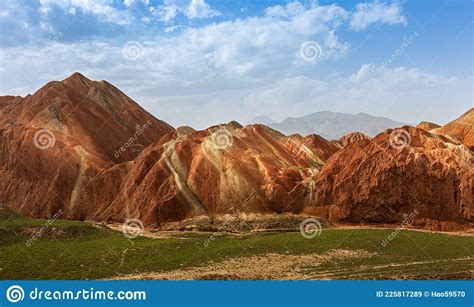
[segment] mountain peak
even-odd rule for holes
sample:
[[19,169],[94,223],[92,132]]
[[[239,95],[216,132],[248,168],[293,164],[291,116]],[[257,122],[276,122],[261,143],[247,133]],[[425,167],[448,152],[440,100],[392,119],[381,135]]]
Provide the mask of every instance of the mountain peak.
[[416,127],[420,129],[424,130],[428,132],[431,130],[436,129],[442,127],[434,123],[426,121],[421,121]]
[[336,140],[354,131],[359,131],[367,136],[372,137],[389,128],[399,127],[406,124],[394,121],[385,117],[374,116],[364,113],[353,114],[327,111],[322,111],[313,113],[298,118],[292,117],[288,117],[283,121],[279,123],[271,123],[269,126],[287,135],[289,135],[297,133],[301,135],[317,134],[326,139]]
[[440,128],[434,130],[435,133],[449,136],[465,144],[470,147],[474,147],[474,108],[471,108],[466,112],[462,115],[456,119],[446,124]]
[[462,118],[467,118],[472,121],[474,121],[474,107],[472,108],[471,108],[460,117]]
[[70,76],[63,80],[64,81],[68,80],[83,81],[90,81],[88,82],[92,81],[79,72],[74,72],[74,73],[70,75]]
[[70,87],[84,95],[86,95],[89,90],[94,84],[95,82],[89,79],[80,73],[76,72],[71,75],[65,79],[60,82]]
[[253,118],[245,123],[247,125],[256,124],[260,124],[267,125],[275,122],[273,119],[265,115],[261,115]]

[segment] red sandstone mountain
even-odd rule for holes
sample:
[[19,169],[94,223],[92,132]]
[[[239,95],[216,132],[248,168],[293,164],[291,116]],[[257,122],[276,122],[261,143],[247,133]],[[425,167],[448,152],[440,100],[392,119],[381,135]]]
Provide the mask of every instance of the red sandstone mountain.
[[402,140],[394,140],[393,130],[388,130],[372,139],[353,143],[338,152],[329,159],[319,174],[302,182],[302,186],[312,191],[305,200],[305,213],[325,217],[333,221],[356,223],[401,223],[415,211],[415,216],[410,223],[418,227],[437,230],[449,230],[461,228],[469,228],[474,216],[474,168],[472,164],[472,153],[468,147],[456,143],[445,137],[435,135],[413,127],[406,126],[396,131],[401,131]]
[[[45,217],[61,208],[68,208],[66,217],[83,217],[72,212],[80,211],[90,205],[84,203],[83,187],[89,185],[98,177],[107,177],[109,173],[114,173],[107,182],[108,186],[120,179],[117,172],[124,167],[112,168],[115,164],[132,160],[147,146],[158,140],[172,129],[169,125],[156,119],[116,88],[105,81],[96,82],[76,73],[61,82],[54,81],[47,84],[32,95],[21,97],[6,96],[0,98],[0,177],[0,201],[20,212],[30,216]],[[121,146],[128,146],[127,150],[120,151]],[[113,190],[104,193],[112,193]]]
[[[280,133],[262,125],[242,126],[234,122],[200,131],[185,127],[174,130],[167,124],[154,118],[116,88],[104,81],[94,82],[77,73],[60,82],[51,82],[35,93],[26,97],[5,97],[1,99],[1,166],[0,201],[21,213],[36,217],[45,217],[61,208],[65,212],[63,218],[123,221],[127,217],[138,217],[148,224],[158,224],[165,221],[175,221],[199,215],[214,215],[238,210],[242,212],[276,212],[300,210],[301,203],[292,203],[293,188],[304,178],[318,171],[329,156],[337,150],[330,142],[316,136],[309,136],[306,145],[296,146]],[[35,147],[35,132],[45,128],[50,132],[43,141],[54,141],[54,146],[43,149]],[[143,130],[138,136],[136,130]],[[326,147],[318,146],[325,143]]]
[[[335,221],[359,223],[400,223],[407,214],[417,209],[415,226],[433,229],[453,229],[469,227],[472,222],[473,202],[472,152],[466,147],[448,138],[411,127],[405,127],[411,141],[408,147],[398,148],[400,141],[390,142],[391,129],[371,139],[359,133],[353,133],[337,141],[329,141],[317,135],[303,137],[298,135],[286,136],[264,125],[243,126],[234,122],[197,131],[189,127],[173,128],[153,117],[115,87],[104,81],[91,81],[78,73],[60,82],[50,82],[34,94],[23,97],[0,97],[0,176],[0,201],[21,214],[44,218],[62,208],[65,213],[61,218],[122,222],[127,218],[139,218],[147,225],[156,225],[201,216],[214,216],[238,212],[245,215],[267,213],[307,213]],[[35,134],[45,127],[50,134],[35,143]],[[47,146],[52,134],[55,146]]]
[[448,136],[465,144],[470,147],[474,148],[474,108],[471,109],[455,120],[445,125],[438,129],[431,131],[439,134]]
[[[106,81],[91,81],[79,73],[75,73],[61,82],[55,81],[50,82],[33,94],[22,97],[3,96],[0,100],[0,109],[2,113],[0,120],[0,127],[7,133],[9,127],[21,127],[27,129],[32,133],[45,128],[51,131],[58,142],[68,147],[81,146],[89,153],[111,162],[123,162],[133,160],[141,150],[157,140],[166,133],[172,130],[172,127],[165,123],[156,119],[118,89]],[[142,133],[132,145],[130,149],[118,155],[114,152],[130,140],[144,124],[148,133]]]
[[344,136],[335,142],[339,145],[339,146],[344,147],[355,142],[361,141],[362,140],[366,140],[370,139],[369,137],[362,133],[358,132],[352,132],[354,133],[350,133]]
[[323,148],[311,149],[313,142],[298,146],[280,133],[262,125],[251,125],[244,127],[234,122],[225,125],[215,126],[202,131],[195,131],[191,129],[177,129],[149,148],[138,157],[124,180],[118,196],[110,206],[97,211],[96,219],[110,218],[122,221],[126,214],[139,217],[148,224],[159,224],[163,222],[177,221],[202,215],[211,216],[235,213],[266,213],[299,212],[303,205],[295,195],[302,192],[295,188],[303,179],[318,172],[321,166],[317,161],[325,161],[328,154]]
[[422,121],[415,127],[421,129],[428,132],[434,129],[440,128],[442,126],[437,125],[437,124],[425,121]]
[[311,134],[305,137],[295,134],[284,138],[283,142],[285,147],[289,149],[295,155],[306,161],[306,164],[310,166],[318,166],[319,169],[327,160],[331,156],[335,153],[340,149],[338,145],[332,142],[327,140],[320,136],[315,134]]

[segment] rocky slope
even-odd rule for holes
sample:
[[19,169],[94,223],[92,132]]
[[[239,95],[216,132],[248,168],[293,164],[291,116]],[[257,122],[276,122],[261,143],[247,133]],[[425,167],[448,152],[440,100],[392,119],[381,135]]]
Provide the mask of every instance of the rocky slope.
[[[316,134],[286,136],[264,125],[249,125],[244,127],[234,122],[197,131],[189,127],[173,128],[152,116],[112,85],[104,81],[95,82],[77,73],[62,81],[49,83],[32,95],[24,97],[0,96],[0,201],[17,212],[33,217],[46,218],[62,210],[62,218],[122,222],[130,218],[140,219],[145,225],[162,227],[185,220],[231,215],[243,219],[284,213],[307,214],[337,222],[352,223],[373,223],[398,225],[416,211],[409,224],[420,228],[448,230],[469,228],[473,215],[473,167],[472,151],[452,136],[437,135],[412,127],[405,127],[401,130],[387,130],[371,139],[361,133],[351,133],[338,140],[330,141]],[[473,124],[465,114],[460,120],[445,126],[450,135],[462,135],[462,139],[469,142]]]
[[424,130],[428,132],[434,129],[440,128],[442,126],[437,125],[437,124],[425,121],[421,121],[416,127],[417,128]]
[[[158,140],[165,134],[172,131],[172,127],[156,119],[112,85],[104,81],[96,82],[76,73],[64,80],[50,82],[32,95],[21,97],[6,96],[0,98],[0,177],[0,201],[23,214],[38,217],[45,217],[63,208],[67,218],[85,218],[89,209],[97,206],[85,194],[85,186],[95,187],[94,198],[100,199],[116,193],[121,174],[127,166],[117,165],[133,160],[145,147]],[[98,179],[107,183],[103,187],[109,190],[101,190],[101,186],[95,184]]]
[[407,126],[397,130],[388,130],[372,139],[353,143],[344,148],[329,159],[319,174],[300,183],[310,192],[305,200],[305,213],[324,217],[330,220],[351,223],[406,223],[422,228],[434,230],[448,230],[469,228],[474,216],[474,168],[472,162],[472,153],[467,146],[452,141],[446,137],[435,135],[413,127]]
[[463,143],[472,148],[474,148],[474,108],[471,109],[458,118],[451,122],[439,128],[432,131],[442,135],[448,136]]
[[178,129],[144,151],[136,160],[124,180],[120,192],[111,205],[98,210],[95,219],[107,219],[122,220],[127,216],[137,216],[147,224],[160,225],[165,222],[171,222],[199,216],[212,216],[230,214],[246,215],[291,212],[296,213],[301,211],[303,204],[298,201],[302,190],[294,188],[305,178],[317,173],[328,156],[334,152],[335,148],[311,148],[312,144],[298,146],[296,142],[267,127],[260,125],[252,125],[244,127],[235,122],[224,125],[216,126],[200,131],[195,131],[189,128]]
[[344,147],[355,142],[357,142],[363,140],[369,140],[370,138],[364,134],[359,132],[353,132],[344,136],[335,142],[335,143],[341,147]]
[[209,216],[234,212],[251,213],[298,212],[302,206],[293,196],[295,186],[303,179],[319,171],[323,164],[338,148],[318,136],[302,137],[303,145],[263,125],[242,126],[235,122],[198,131],[188,127],[181,127],[175,130],[165,123],[154,118],[124,94],[105,81],[95,82],[77,73],[60,82],[50,82],[35,93],[26,97],[1,97],[0,104],[2,113],[0,131],[1,168],[0,201],[22,214],[45,218],[61,209],[65,214],[61,218],[121,221],[130,217],[141,219],[145,224],[154,225],[202,215]]

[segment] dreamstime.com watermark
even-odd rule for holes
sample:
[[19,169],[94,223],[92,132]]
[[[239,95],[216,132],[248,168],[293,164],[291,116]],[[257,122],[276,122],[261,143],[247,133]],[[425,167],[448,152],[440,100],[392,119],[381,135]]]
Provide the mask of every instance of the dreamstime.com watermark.
[[300,57],[304,60],[308,62],[315,62],[321,57],[322,53],[322,49],[319,43],[315,41],[306,41],[301,44],[300,49]]
[[137,140],[139,136],[143,135],[146,130],[149,129],[152,124],[152,123],[149,119],[145,124],[141,125],[136,125],[135,130],[136,128],[136,130],[132,137],[129,138],[119,149],[114,152],[114,158],[118,158],[124,153],[133,145],[134,145]]
[[212,145],[217,149],[225,149],[231,147],[233,143],[233,136],[231,132],[227,128],[223,127],[221,127],[213,132],[211,136]]
[[139,42],[135,41],[130,41],[126,43],[125,43],[122,49],[122,54],[125,60],[132,61],[140,60],[143,56],[144,52],[144,48],[143,47]]
[[398,48],[380,65],[379,69],[382,70],[386,69],[389,66],[398,59],[403,52],[413,44],[413,43],[419,36],[418,32],[415,31],[414,33],[407,38],[403,39],[403,41],[399,48]]
[[411,136],[406,130],[402,129],[394,129],[389,136],[389,143],[392,148],[397,150],[401,150],[405,148],[410,146],[411,142]]
[[125,220],[121,228],[123,235],[129,239],[134,239],[140,236],[144,233],[144,225],[142,221],[136,218],[129,218]]
[[37,231],[33,234],[31,238],[26,241],[26,246],[30,247],[34,242],[42,237],[49,229],[58,218],[63,214],[63,210],[59,209],[53,216],[47,216],[49,217],[44,226],[43,226]]
[[131,301],[143,301],[147,299],[147,295],[146,291],[140,290],[129,291],[95,290],[94,288],[75,290],[41,290],[35,287],[32,291],[25,291],[20,285],[11,285],[6,292],[6,297],[9,302],[14,303],[33,301],[106,301],[110,300]]
[[[62,32],[58,32],[56,35],[46,42],[45,46],[37,53],[39,54],[45,54],[56,46],[58,42],[64,35]],[[44,56],[36,56],[38,57],[33,57],[29,58],[25,64],[26,65],[26,69],[28,72],[32,70],[34,66],[36,66],[44,63],[46,59],[45,58]]]
[[33,141],[34,145],[39,149],[44,150],[48,149],[53,148],[56,142],[56,138],[54,134],[51,130],[45,128],[39,130],[34,134]]
[[314,218],[308,218],[301,222],[299,229],[300,229],[300,233],[304,238],[311,239],[320,236],[322,231],[322,226],[318,219]]
[[419,213],[420,212],[416,209],[407,216],[405,218],[395,230],[390,233],[387,237],[381,241],[381,245],[385,247],[387,246],[389,242],[396,238],[396,237],[401,230],[407,226],[411,225],[413,222],[415,218]]

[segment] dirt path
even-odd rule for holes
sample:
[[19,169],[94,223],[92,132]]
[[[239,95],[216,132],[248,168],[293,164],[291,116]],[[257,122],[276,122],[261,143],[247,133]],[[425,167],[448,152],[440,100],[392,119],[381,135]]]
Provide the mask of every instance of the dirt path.
[[309,266],[316,266],[324,262],[347,259],[364,258],[374,255],[364,250],[356,250],[352,251],[346,250],[339,249],[331,250],[324,254],[294,255],[281,255],[272,253],[244,258],[236,258],[217,263],[210,262],[204,266],[181,270],[176,270],[164,273],[151,272],[120,276],[112,279],[127,279],[179,280],[226,280],[230,279],[235,280],[270,280],[274,279],[293,280],[297,280],[312,279],[311,275],[305,270]]
[[[141,233],[142,236],[157,239],[167,239],[171,238],[178,239],[187,239],[181,236],[179,236],[184,234],[187,232],[179,231],[154,231],[146,229],[144,229],[142,235]],[[116,231],[122,232],[123,228],[123,224],[117,224],[113,223],[115,224],[100,224],[100,226],[109,228]]]
[[[245,236],[268,232],[290,232],[299,231],[296,229],[267,229],[269,230],[262,229],[239,233],[240,232],[208,231],[155,231],[152,229],[144,229],[142,236],[158,239],[169,239],[167,238],[187,239],[181,235],[188,233],[227,235],[238,236]],[[396,230],[393,227],[379,226],[355,225],[337,224],[327,229],[373,229]],[[437,233],[455,236],[474,236],[474,231],[458,232],[450,232],[434,231],[411,228],[403,228],[402,231],[416,231],[430,233]],[[111,224],[95,223],[91,223],[95,226],[100,227],[106,227],[118,231],[122,231],[122,224],[115,223]]]
[[393,268],[403,267],[424,265],[429,264],[441,264],[446,263],[451,264],[455,261],[463,261],[470,260],[474,261],[474,258],[470,257],[463,257],[465,258],[449,259],[438,260],[422,261],[409,262],[401,263],[394,263],[378,265],[365,265],[357,267],[353,267],[345,269],[337,270],[323,271],[316,274],[311,277],[317,279],[332,279],[337,278],[343,276],[344,279],[362,278],[366,275],[374,275],[374,273],[366,273],[363,271],[372,270],[382,270]]

